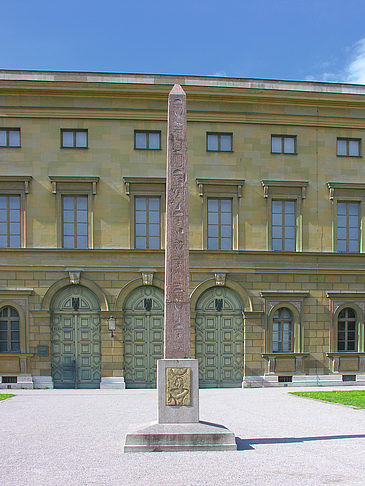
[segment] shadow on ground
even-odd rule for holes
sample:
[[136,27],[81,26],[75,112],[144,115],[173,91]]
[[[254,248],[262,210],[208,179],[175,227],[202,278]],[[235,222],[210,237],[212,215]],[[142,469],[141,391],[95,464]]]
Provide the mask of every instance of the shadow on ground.
[[306,437],[293,437],[271,438],[244,439],[236,437],[237,450],[254,450],[253,444],[254,445],[285,444],[288,443],[298,443],[310,441],[324,441],[329,440],[352,439],[358,439],[360,438],[365,439],[365,434],[355,434],[353,435],[340,435],[328,436]]

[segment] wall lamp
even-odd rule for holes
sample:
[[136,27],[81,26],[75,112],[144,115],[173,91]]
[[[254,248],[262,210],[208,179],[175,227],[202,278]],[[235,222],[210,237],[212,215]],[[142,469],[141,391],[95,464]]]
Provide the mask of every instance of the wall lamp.
[[107,319],[108,323],[108,329],[110,332],[110,337],[113,338],[114,336],[114,332],[116,329],[116,319],[113,317],[111,316]]

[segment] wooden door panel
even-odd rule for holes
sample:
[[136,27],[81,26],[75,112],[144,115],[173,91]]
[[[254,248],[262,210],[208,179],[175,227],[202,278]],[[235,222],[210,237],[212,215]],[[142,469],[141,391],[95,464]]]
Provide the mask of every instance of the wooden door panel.
[[219,288],[213,288],[206,292],[199,300],[197,304],[196,329],[196,356],[199,361],[199,378],[201,387],[219,387],[240,386],[242,382],[243,370],[243,327],[242,310],[238,304],[238,300],[229,289]]

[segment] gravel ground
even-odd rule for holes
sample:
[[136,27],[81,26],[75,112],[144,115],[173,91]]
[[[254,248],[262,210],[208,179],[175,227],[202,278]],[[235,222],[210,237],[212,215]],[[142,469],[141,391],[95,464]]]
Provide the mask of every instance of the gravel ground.
[[156,390],[15,390],[16,397],[0,402],[0,485],[5,486],[16,485],[29,486],[144,485],[159,486],[276,485],[365,485],[365,410],[300,398],[287,393],[295,388],[276,388],[272,389],[209,389],[200,391],[200,420],[224,424],[235,433],[239,451],[230,452],[188,452],[123,454],[123,447],[126,433],[140,425],[154,420],[156,416]]

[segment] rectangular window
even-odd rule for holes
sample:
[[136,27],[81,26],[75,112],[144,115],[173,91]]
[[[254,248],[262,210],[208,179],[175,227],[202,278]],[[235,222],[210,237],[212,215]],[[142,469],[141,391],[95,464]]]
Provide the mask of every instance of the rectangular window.
[[342,252],[359,252],[359,239],[360,231],[359,208],[360,210],[359,202],[337,202],[337,251]]
[[88,148],[88,130],[68,129],[61,129],[61,148]]
[[337,141],[337,156],[341,156],[358,157],[360,156],[360,140],[358,139],[342,139],[338,138]]
[[10,147],[8,148],[20,147],[20,129],[18,128],[7,128],[3,129],[0,129],[0,147]]
[[356,317],[354,311],[350,308],[344,308],[340,313],[338,317],[338,351],[356,351],[356,342],[357,326]]
[[148,150],[161,150],[161,131],[138,131],[137,129],[134,133],[135,143],[135,149]]
[[296,152],[296,136],[282,136],[272,135],[271,140],[271,152],[274,153],[291,154],[295,154]]
[[292,326],[290,321],[286,322],[277,322],[273,321],[273,352],[292,352]]
[[232,199],[213,199],[209,198],[207,201],[208,215],[208,229],[207,234],[208,238],[208,249],[213,250],[228,250],[232,249]]
[[285,200],[272,200],[272,250],[277,251],[296,251],[296,212],[295,201]]
[[280,308],[274,313],[272,332],[273,352],[293,352],[293,322],[292,313],[286,308]]
[[207,133],[207,151],[211,151],[228,152],[232,151],[232,139],[233,135],[230,133]]
[[19,314],[14,308],[10,307],[3,307],[0,311],[0,352],[20,352],[20,337]]
[[160,249],[160,197],[135,197],[135,248],[140,249]]
[[63,196],[62,200],[63,216],[63,248],[82,248],[84,249],[88,247],[88,200],[87,196]]
[[19,248],[21,244],[20,234],[21,236],[21,219],[20,200],[20,196],[14,195],[0,195],[0,248]]

